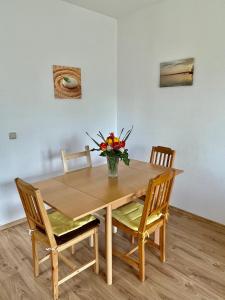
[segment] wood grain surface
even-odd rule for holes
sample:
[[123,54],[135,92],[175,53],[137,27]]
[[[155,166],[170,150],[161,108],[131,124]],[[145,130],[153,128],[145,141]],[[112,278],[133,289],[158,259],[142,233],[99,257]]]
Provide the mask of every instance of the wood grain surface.
[[[120,162],[119,169],[119,174],[118,178],[108,178],[107,171],[107,165],[103,165],[91,168],[86,168],[72,172],[47,180],[36,183],[34,183],[34,186],[40,188],[44,201],[49,205],[75,220],[86,214],[99,210],[109,204],[114,208],[132,200],[135,197],[141,196],[145,194],[150,179],[151,179],[165,172],[166,168],[152,165],[148,163],[135,160],[132,160],[129,167],[126,166]],[[182,170],[176,170],[176,175],[180,174]]]
[[[142,284],[133,270],[119,259],[113,256],[113,263],[114,285],[108,286],[105,282],[104,233],[100,231],[100,276],[96,275],[92,270],[86,270],[78,276],[61,286],[60,295],[61,300],[95,299],[102,300],[132,300],[137,299],[150,300],[201,300],[225,300],[225,227],[198,219],[178,210],[171,209],[171,214],[168,225],[167,244],[167,261],[162,264],[154,250],[146,248],[146,281]],[[0,300],[17,300],[21,299],[32,300],[51,300],[50,282],[51,270],[49,262],[43,263],[40,269],[40,275],[37,279],[33,278],[31,244],[30,238],[26,231],[27,225],[23,224],[0,232]],[[93,250],[89,248],[87,240],[76,247],[75,264],[79,265],[92,256]],[[113,237],[113,244],[127,250],[130,244],[127,237],[118,234]],[[61,274],[65,275],[68,270],[61,261],[60,266]],[[69,257],[70,251],[64,253]]]

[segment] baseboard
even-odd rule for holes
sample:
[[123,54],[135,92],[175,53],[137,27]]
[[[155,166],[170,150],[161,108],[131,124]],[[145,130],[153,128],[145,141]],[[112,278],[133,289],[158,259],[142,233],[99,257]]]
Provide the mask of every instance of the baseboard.
[[11,228],[12,227],[19,225],[26,222],[27,221],[26,218],[22,218],[14,221],[0,226],[0,231]]
[[186,216],[195,220],[200,221],[204,223],[215,225],[223,228],[223,229],[225,228],[225,224],[220,223],[203,217],[190,212],[184,210],[170,205],[170,209],[173,211]]
[[[2,231],[10,228],[21,224],[27,222],[26,216],[25,218],[22,218],[6,224],[0,226],[0,231]],[[50,208],[48,209],[47,210],[48,214],[49,213],[55,210],[51,208]]]

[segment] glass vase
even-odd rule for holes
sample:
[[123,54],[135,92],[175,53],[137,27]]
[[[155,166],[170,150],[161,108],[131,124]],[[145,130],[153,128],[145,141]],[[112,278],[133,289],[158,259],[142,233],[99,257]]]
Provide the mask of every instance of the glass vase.
[[119,158],[117,157],[111,157],[107,156],[108,173],[108,177],[109,177],[113,178],[118,177],[118,170]]

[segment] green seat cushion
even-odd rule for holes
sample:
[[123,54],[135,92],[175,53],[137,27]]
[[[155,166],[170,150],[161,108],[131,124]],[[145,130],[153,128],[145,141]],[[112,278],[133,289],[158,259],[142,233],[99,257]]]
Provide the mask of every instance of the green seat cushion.
[[[140,203],[136,202],[132,202],[128,204],[117,209],[113,210],[112,215],[114,219],[115,219],[126,226],[135,231],[138,231],[141,219],[144,206]],[[158,214],[153,214],[149,216],[147,220],[147,224],[148,224],[152,223],[160,218],[162,214],[160,213]]]
[[97,219],[92,215],[89,215],[82,218],[78,220],[74,221],[61,213],[57,211],[56,211],[49,214],[48,215],[52,228],[54,235],[59,236],[61,236],[65,234],[75,230]]

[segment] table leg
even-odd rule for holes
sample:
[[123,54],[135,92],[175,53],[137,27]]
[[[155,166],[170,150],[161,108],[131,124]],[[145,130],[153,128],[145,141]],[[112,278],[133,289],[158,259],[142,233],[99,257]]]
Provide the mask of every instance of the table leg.
[[106,209],[106,218],[105,227],[106,247],[106,272],[107,284],[110,285],[112,284],[112,209],[110,204]]
[[160,230],[161,229],[157,228],[154,234],[154,241],[158,246],[160,243]]

